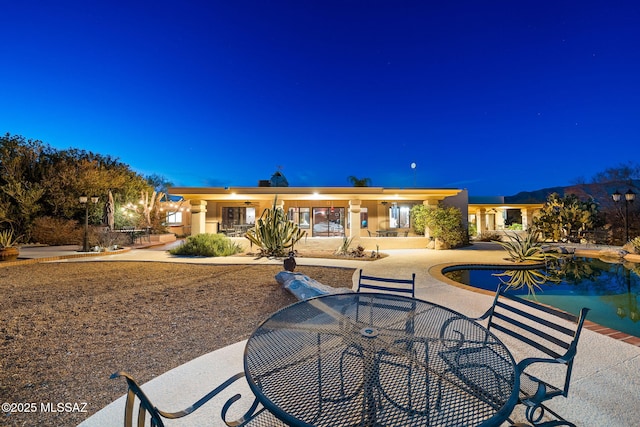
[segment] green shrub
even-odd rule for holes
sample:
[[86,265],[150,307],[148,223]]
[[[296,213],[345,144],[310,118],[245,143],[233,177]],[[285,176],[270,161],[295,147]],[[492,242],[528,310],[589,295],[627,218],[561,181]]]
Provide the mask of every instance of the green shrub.
[[62,245],[81,244],[83,237],[83,228],[77,221],[73,220],[45,216],[34,219],[31,231],[31,237],[33,242],[49,245]]
[[523,230],[523,225],[520,223],[513,223],[507,227],[507,229],[512,230]]
[[469,236],[475,236],[477,233],[477,227],[475,223],[476,222],[470,222],[468,225],[468,230]]
[[202,256],[206,257],[229,256],[242,252],[243,250],[241,246],[222,234],[214,234],[206,233],[187,237],[186,241],[181,245],[169,251],[172,255]]
[[468,236],[467,231],[463,228],[461,211],[457,208],[440,205],[436,207],[427,207],[423,205],[415,205],[411,211],[414,229],[417,234],[423,234],[426,226],[429,228],[431,237],[435,239],[440,239],[451,247],[458,247],[468,244]]
[[422,236],[425,234],[427,209],[429,209],[428,207],[422,204],[412,206],[410,213],[411,221],[415,233]]

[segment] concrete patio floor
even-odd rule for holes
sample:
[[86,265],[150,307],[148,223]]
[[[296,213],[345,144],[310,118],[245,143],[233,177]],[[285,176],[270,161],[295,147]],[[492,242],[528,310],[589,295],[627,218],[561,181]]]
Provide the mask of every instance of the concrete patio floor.
[[[613,338],[584,328],[580,341],[568,399],[556,398],[549,406],[579,426],[629,427],[638,425],[640,411],[640,347]],[[429,269],[440,264],[453,263],[496,263],[502,261],[505,252],[495,245],[475,244],[470,247],[456,250],[438,251],[419,249],[384,251],[390,256],[373,262],[303,258],[297,258],[298,265],[321,265],[364,269],[369,274],[399,276],[416,272],[416,297],[443,305],[472,317],[481,315],[491,304],[493,297],[446,284],[429,274]],[[233,374],[243,371],[242,356],[245,342],[240,342],[205,355],[172,370],[146,383],[143,388],[154,403],[165,411],[176,411],[187,407]],[[115,255],[108,254],[83,258],[69,259],[65,262],[104,261],[150,261],[216,264],[245,263],[278,264],[282,262],[264,258],[256,260],[245,257],[203,258],[174,258],[166,252],[166,247],[143,249],[135,249]],[[184,419],[168,422],[167,426],[225,426],[220,419],[220,410],[225,401],[239,390],[249,400],[251,394],[244,382]],[[82,422],[78,427],[101,427],[122,425],[124,409],[124,396]],[[523,357],[521,349],[510,346],[517,361]],[[113,380],[122,382],[123,394],[126,389],[125,380]],[[29,257],[25,248],[21,256]],[[514,416],[519,419],[518,408]],[[63,252],[55,256],[64,256]]]

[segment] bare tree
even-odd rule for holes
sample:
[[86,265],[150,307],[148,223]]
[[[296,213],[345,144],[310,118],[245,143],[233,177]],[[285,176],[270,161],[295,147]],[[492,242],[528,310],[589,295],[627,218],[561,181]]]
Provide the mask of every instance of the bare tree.
[[632,161],[626,163],[622,163],[616,167],[608,168],[603,171],[596,174],[592,179],[592,183],[604,183],[620,181],[627,181],[635,179],[640,179],[640,166]]

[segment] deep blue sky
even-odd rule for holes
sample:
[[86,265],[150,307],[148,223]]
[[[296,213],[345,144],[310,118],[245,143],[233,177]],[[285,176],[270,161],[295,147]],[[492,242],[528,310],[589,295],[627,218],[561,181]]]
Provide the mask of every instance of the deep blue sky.
[[73,147],[113,156],[145,175],[159,173],[178,186],[254,186],[281,167],[291,186],[349,186],[347,176],[370,177],[375,187],[420,187],[468,188],[471,195],[511,195],[521,191],[568,184],[583,176],[588,182],[595,173],[640,158],[640,3],[636,1],[456,1],[344,0],[238,1],[0,0],[0,131],[40,140],[60,149]]

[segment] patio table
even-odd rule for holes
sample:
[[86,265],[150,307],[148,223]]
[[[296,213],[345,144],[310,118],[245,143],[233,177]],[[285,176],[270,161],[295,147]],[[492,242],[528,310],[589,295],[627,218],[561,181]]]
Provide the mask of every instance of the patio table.
[[519,382],[513,357],[504,345],[484,327],[459,313],[432,303],[412,298],[374,293],[329,294],[298,302],[273,314],[256,329],[247,343],[244,356],[245,372],[250,388],[265,407],[289,426],[496,426],[506,420],[517,402]]
[[132,227],[122,227],[124,228],[114,230],[115,232],[128,234],[132,244],[135,244],[136,240],[139,236],[141,239],[144,235],[147,241],[150,241],[149,237],[151,228],[147,227],[139,229]]

